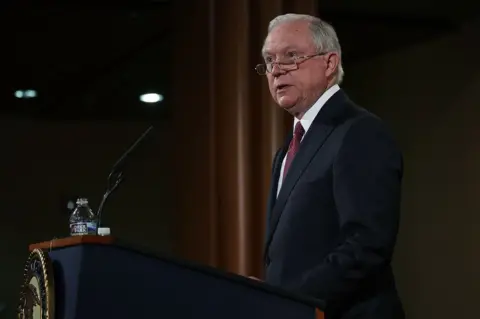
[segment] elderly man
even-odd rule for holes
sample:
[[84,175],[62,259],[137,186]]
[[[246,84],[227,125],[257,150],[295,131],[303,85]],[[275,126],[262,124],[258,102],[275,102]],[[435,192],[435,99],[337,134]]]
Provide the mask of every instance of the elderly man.
[[397,294],[391,262],[398,229],[402,172],[402,156],[389,132],[379,118],[353,103],[339,86],[344,75],[341,60],[341,50],[336,33],[330,25],[315,17],[293,14],[275,17],[270,23],[262,52],[265,63],[256,67],[258,74],[266,75],[271,94],[275,102],[294,117],[293,134],[275,156],[273,162],[271,190],[268,206],[265,252],[265,279],[267,283],[325,300],[327,318],[357,318],[380,319],[405,318],[401,303]]

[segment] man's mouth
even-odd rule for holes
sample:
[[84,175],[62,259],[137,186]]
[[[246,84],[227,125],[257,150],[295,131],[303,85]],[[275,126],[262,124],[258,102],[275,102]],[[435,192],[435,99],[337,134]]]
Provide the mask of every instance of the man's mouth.
[[285,84],[280,84],[282,85],[278,85],[276,88],[277,91],[280,91],[285,89],[291,85]]

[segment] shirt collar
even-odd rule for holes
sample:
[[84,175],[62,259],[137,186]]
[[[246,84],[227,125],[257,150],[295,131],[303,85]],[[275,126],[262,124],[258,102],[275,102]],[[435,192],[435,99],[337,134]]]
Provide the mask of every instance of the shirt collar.
[[331,87],[323,93],[320,97],[313,105],[303,116],[301,120],[299,120],[296,118],[294,119],[293,128],[300,121],[306,133],[310,127],[313,121],[321,109],[324,105],[336,92],[340,90],[340,86],[336,84]]

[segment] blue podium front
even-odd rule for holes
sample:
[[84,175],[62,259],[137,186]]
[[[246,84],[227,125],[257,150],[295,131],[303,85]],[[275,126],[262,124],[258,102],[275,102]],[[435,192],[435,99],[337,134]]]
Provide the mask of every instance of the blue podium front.
[[195,265],[165,257],[154,255],[116,243],[105,244],[91,240],[63,246],[56,245],[46,250],[53,268],[55,303],[55,319],[103,319],[107,318],[124,319],[142,319],[165,318],[184,319],[188,318],[229,319],[316,319],[323,318],[322,306],[321,302],[293,295],[261,283],[237,275],[225,273],[210,267]]

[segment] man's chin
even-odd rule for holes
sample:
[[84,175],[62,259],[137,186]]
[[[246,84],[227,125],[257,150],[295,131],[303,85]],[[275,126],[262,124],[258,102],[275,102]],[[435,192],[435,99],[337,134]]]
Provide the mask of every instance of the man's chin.
[[296,105],[296,99],[293,99],[286,96],[283,96],[277,99],[277,104],[283,109],[288,110],[292,108]]
[[294,108],[297,103],[296,103],[297,101],[289,99],[279,99],[277,102],[278,106],[286,111],[288,111]]

